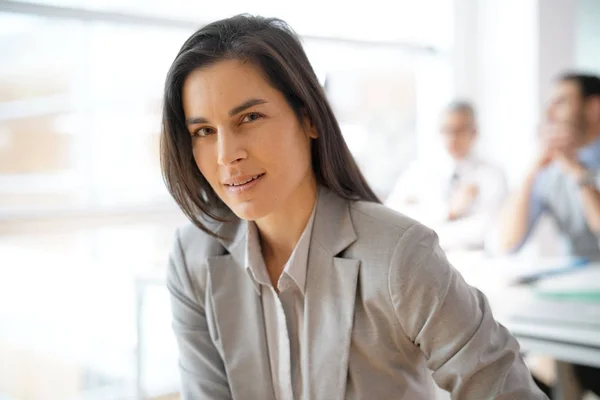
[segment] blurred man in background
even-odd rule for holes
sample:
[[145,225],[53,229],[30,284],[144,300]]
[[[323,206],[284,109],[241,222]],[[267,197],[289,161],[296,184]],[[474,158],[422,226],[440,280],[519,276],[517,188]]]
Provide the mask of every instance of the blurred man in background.
[[436,230],[440,239],[440,243],[446,250],[461,249],[478,249],[483,247],[487,228],[494,212],[500,208],[506,192],[506,185],[503,173],[477,156],[474,149],[478,134],[474,107],[466,102],[458,101],[449,105],[444,112],[440,130],[445,149],[448,155],[448,160],[418,161],[412,165],[396,184],[386,202],[388,206],[423,222]]
[[[541,134],[542,150],[518,192],[507,203],[503,212],[500,225],[500,239],[502,248],[507,252],[516,251],[527,241],[542,214],[547,213],[554,221],[559,231],[566,241],[571,256],[600,260],[600,249],[598,241],[600,230],[600,77],[577,74],[566,74],[557,80],[547,112],[547,120]],[[575,373],[583,388],[600,395],[600,370],[587,367],[575,366]]]
[[518,192],[506,205],[500,227],[500,236],[502,248],[507,251],[516,251],[526,242],[541,215],[546,211],[554,220],[559,230],[567,242],[570,254],[577,257],[600,258],[600,248],[598,244],[598,236],[600,232],[600,194],[596,178],[600,178],[600,77],[574,74],[567,74],[557,80],[547,112],[546,126],[542,131],[542,150]]

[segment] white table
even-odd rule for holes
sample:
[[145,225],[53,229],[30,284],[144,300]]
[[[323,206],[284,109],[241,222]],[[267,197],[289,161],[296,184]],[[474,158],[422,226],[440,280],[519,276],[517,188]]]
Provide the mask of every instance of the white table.
[[[600,368],[600,303],[566,299],[560,300],[543,298],[534,294],[529,286],[510,286],[509,282],[521,268],[525,270],[531,269],[529,264],[545,263],[549,260],[488,259],[480,253],[448,253],[448,258],[461,273],[467,282],[484,292],[489,300],[496,318],[511,331],[518,340],[524,351],[554,357],[558,362],[557,375],[558,381],[556,399],[576,399],[580,390],[573,381],[569,364],[581,364]],[[587,285],[585,269],[579,272],[582,285]],[[591,265],[587,268],[600,268],[600,265]],[[565,278],[558,277],[552,279],[565,279],[570,275],[564,275]]]

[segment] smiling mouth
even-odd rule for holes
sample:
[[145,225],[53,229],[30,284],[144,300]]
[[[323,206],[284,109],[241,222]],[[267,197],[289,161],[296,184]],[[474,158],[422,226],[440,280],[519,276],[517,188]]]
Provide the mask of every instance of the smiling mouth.
[[230,188],[240,188],[250,184],[251,183],[259,179],[265,175],[266,174],[262,173],[250,177],[244,180],[238,182],[226,184],[224,185]]

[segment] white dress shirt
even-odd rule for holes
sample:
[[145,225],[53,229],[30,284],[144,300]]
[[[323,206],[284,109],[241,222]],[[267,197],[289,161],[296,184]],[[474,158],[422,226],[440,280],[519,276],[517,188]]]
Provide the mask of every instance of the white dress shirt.
[[[441,246],[446,249],[477,248],[483,247],[490,223],[501,207],[507,193],[506,181],[503,172],[498,168],[473,155],[458,162],[443,160],[432,162],[418,161],[411,165],[398,181],[386,201],[387,206],[405,214],[431,227],[438,233]],[[462,217],[454,221],[448,221],[449,201],[453,193],[459,186],[472,184],[478,188],[478,194],[472,205]]]
[[248,236],[246,252],[246,267],[252,279],[261,298],[263,309],[268,350],[274,394],[276,400],[297,400],[302,398],[302,380],[300,362],[300,334],[303,330],[304,304],[304,296],[309,247],[315,211],[314,208],[311,216],[277,283],[277,292],[271,282],[262,255],[258,233],[256,226],[253,222],[248,222]]

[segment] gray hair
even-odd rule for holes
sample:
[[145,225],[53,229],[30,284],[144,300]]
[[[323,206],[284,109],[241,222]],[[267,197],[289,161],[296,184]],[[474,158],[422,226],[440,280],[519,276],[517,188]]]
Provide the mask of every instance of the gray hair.
[[467,114],[476,122],[476,114],[474,106],[470,102],[463,100],[455,100],[448,105],[445,109],[446,113],[463,113]]

